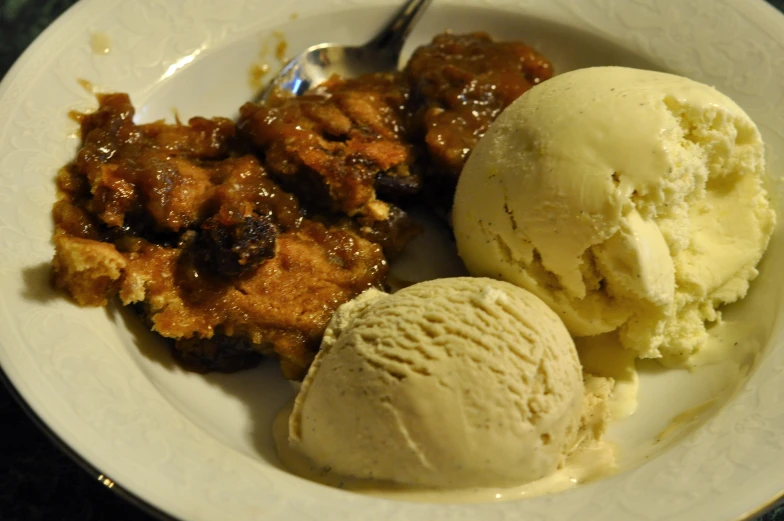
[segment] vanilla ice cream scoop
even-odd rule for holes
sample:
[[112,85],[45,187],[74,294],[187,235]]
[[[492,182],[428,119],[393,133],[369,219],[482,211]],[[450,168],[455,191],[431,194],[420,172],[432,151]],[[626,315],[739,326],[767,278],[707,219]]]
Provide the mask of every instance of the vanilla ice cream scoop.
[[754,123],[733,101],[709,86],[670,74],[617,67],[596,67],[565,73],[535,87],[515,101],[499,117],[473,151],[458,181],[453,212],[453,225],[460,255],[472,274],[506,280],[532,291],[553,308],[575,336],[589,336],[617,330],[623,345],[644,357],[687,357],[705,342],[705,322],[719,320],[717,307],[744,297],[776,221],[762,184],[765,167],[763,142]]
[[536,296],[514,285],[485,278],[448,278],[419,283],[390,295],[372,289],[339,309],[329,325],[321,349],[302,386],[289,421],[290,446],[308,456],[317,465],[346,476],[390,481],[411,485],[436,488],[483,487],[517,485],[545,477],[557,469],[576,442],[585,397],[580,363],[573,342],[561,320]]

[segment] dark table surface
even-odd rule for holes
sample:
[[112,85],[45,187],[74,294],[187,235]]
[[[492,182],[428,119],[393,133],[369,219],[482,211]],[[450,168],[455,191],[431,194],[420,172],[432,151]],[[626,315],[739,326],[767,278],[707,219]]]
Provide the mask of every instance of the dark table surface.
[[[71,521],[151,521],[157,519],[98,483],[97,476],[86,471],[67,456],[31,421],[9,392],[0,384],[0,437],[3,447],[0,453],[0,521],[49,521],[54,520]],[[18,56],[37,35],[77,0],[0,0],[0,77],[2,77]],[[757,521],[784,521],[784,504],[759,517]],[[771,4],[784,11],[784,0],[769,0]]]

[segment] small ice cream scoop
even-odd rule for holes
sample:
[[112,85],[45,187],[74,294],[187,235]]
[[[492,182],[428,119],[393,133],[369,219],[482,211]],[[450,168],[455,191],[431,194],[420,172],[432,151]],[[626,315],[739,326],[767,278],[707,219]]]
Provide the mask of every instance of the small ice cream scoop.
[[315,465],[349,477],[387,481],[422,487],[447,488],[514,486],[540,479],[556,471],[577,441],[585,392],[580,362],[573,342],[560,318],[532,293],[508,283],[485,278],[457,277],[418,283],[390,295],[373,289],[339,308],[328,326],[321,349],[298,394],[289,421],[289,440],[291,447],[305,454]]

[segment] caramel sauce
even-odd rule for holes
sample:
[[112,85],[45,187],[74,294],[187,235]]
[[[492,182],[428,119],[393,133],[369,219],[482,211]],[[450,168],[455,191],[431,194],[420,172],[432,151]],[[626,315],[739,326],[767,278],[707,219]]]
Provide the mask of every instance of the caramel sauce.
[[91,94],[95,94],[97,92],[93,83],[85,79],[81,78],[77,78],[77,83],[86,91]]
[[260,91],[265,85],[264,77],[269,73],[270,67],[268,63],[256,63],[252,64],[248,72],[248,84],[253,91]]
[[[312,360],[327,322],[335,308],[369,287],[381,285],[388,267],[380,247],[347,228],[309,220],[298,200],[271,179],[255,157],[243,153],[244,146],[236,142],[235,124],[226,118],[191,118],[186,124],[157,122],[137,126],[133,120],[135,112],[126,94],[98,95],[100,107],[91,114],[72,114],[81,125],[82,145],[75,159],[58,173],[59,201],[52,207],[57,236],[67,238],[58,242],[56,285],[70,290],[84,304],[100,305],[113,292],[126,304],[134,304],[157,333],[174,340],[175,353],[191,367],[206,370],[238,369],[257,363],[259,353],[276,353],[288,378],[300,378]],[[90,259],[96,279],[85,279],[78,267],[68,270],[71,258]],[[230,338],[243,349],[229,349]]]
[[101,32],[96,32],[91,34],[90,41],[90,47],[93,53],[97,55],[102,55],[109,54],[112,49],[112,42],[110,38],[107,33]]
[[275,48],[275,56],[280,62],[284,62],[286,53],[288,47],[288,43],[286,42],[282,33],[275,33],[277,38],[279,38],[279,42],[277,44]]
[[533,49],[520,42],[495,42],[485,33],[458,35],[446,33],[435,37],[432,44],[418,48],[403,71],[413,87],[412,98],[422,101],[415,113],[415,122],[424,137],[434,171],[443,176],[456,180],[471,150],[500,112],[531,87],[551,77],[553,70],[548,60]]

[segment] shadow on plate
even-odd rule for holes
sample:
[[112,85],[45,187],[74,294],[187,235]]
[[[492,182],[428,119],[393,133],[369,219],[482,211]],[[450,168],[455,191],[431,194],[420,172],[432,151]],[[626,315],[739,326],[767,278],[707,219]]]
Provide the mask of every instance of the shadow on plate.
[[51,273],[51,262],[44,262],[37,265],[29,266],[22,269],[22,276],[24,284],[21,296],[26,300],[42,303],[49,302],[61,298],[68,298],[65,294],[60,292],[53,288],[50,281]]
[[[256,453],[267,462],[280,469],[289,472],[280,462],[275,446],[272,427],[275,418],[279,411],[293,398],[296,391],[293,384],[289,382],[280,382],[284,379],[280,373],[278,361],[270,359],[264,359],[258,368],[235,373],[211,373],[204,376],[205,381],[219,388],[224,392],[237,398],[246,406],[252,428],[248,434],[252,445]],[[289,387],[288,397],[281,399],[281,383]]]
[[[283,378],[277,360],[265,359],[257,367],[232,373],[196,373],[185,369],[174,359],[170,342],[148,329],[141,318],[131,309],[113,303],[107,309],[107,315],[118,327],[127,331],[129,340],[128,349],[152,383],[171,404],[201,428],[220,441],[253,457],[259,458],[276,467],[285,470],[277,457],[272,436],[272,423],[278,411],[283,408],[294,395],[294,387]],[[232,424],[238,417],[226,412],[239,403],[243,408],[240,428]],[[228,423],[222,422],[221,414],[228,414]]]

